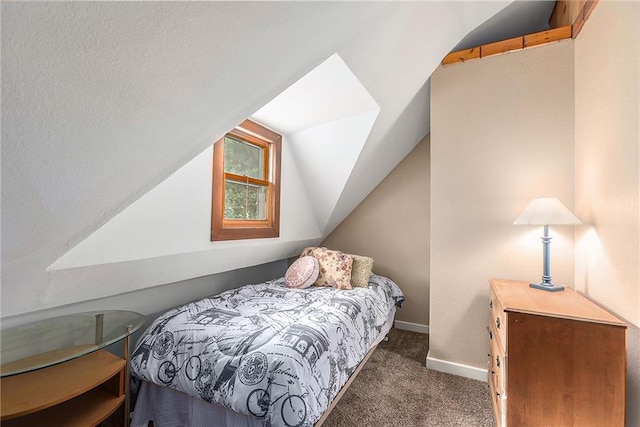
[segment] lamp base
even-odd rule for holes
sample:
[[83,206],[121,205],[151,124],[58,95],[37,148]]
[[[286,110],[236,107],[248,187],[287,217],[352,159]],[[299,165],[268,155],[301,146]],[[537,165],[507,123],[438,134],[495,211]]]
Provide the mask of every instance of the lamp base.
[[542,290],[550,292],[553,292],[564,291],[565,287],[563,286],[550,284],[538,283],[530,283],[529,287]]

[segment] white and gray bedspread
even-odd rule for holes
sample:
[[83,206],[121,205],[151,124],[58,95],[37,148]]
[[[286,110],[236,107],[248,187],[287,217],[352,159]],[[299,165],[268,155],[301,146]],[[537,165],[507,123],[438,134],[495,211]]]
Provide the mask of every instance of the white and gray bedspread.
[[132,377],[177,390],[210,403],[217,403],[239,413],[248,414],[263,420],[266,426],[311,426],[318,420],[372,345],[395,306],[399,306],[405,298],[397,285],[387,277],[372,275],[368,287],[345,290],[315,286],[305,289],[286,288],[283,278],[259,284],[249,285],[173,309],[156,319],[139,339],[131,358]]

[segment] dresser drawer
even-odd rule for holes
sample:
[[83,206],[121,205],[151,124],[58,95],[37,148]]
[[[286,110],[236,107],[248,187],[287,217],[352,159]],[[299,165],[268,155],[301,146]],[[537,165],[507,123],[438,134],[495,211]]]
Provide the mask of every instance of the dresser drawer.
[[492,399],[493,408],[497,426],[502,427],[506,426],[506,365],[506,343],[507,331],[506,314],[500,302],[491,288],[490,292],[489,313],[489,322],[488,331],[490,343],[490,359],[488,364],[489,370],[488,377]]
[[506,350],[506,335],[507,337],[506,328],[506,314],[494,292],[491,288],[489,305],[490,307],[490,324],[493,329],[493,340],[497,340],[500,344],[502,351]]
[[491,379],[494,383],[496,391],[502,396],[506,390],[504,381],[505,375],[504,376],[506,360],[504,353],[499,348],[496,342],[492,342],[490,348],[490,362],[489,366]]
[[504,397],[501,393],[496,390],[494,382],[490,378],[489,384],[492,401],[492,405],[494,410],[494,415],[497,427],[502,427],[506,425],[505,420],[504,411],[505,407],[505,403]]
[[504,369],[506,360],[503,354],[496,348],[491,349],[491,362],[490,366],[492,379],[495,385],[496,391],[502,395],[505,391],[504,374]]

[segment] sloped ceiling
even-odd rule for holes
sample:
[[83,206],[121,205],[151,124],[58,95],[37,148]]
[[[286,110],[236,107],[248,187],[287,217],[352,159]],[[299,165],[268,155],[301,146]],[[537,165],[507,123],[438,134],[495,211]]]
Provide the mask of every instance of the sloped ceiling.
[[[324,228],[372,127],[380,109],[338,55],[334,54],[251,116],[256,121],[280,132],[283,136],[281,169],[282,193],[280,208],[281,221],[278,242],[281,247],[301,249],[304,245],[321,238]],[[228,270],[231,260],[229,249],[241,245],[244,254],[253,251],[262,251],[275,242],[271,238],[237,242],[230,241],[214,242],[209,241],[211,219],[212,171],[213,145],[207,149],[122,211],[52,264],[47,271],[160,257],[169,255],[207,251],[213,272],[219,272],[215,265],[224,265]],[[241,256],[231,264],[231,269],[246,266],[246,256]]]
[[[445,54],[474,28],[503,9],[510,2],[255,2],[2,2],[2,316],[7,316],[163,284],[289,257],[306,244],[317,243],[330,232],[429,131],[429,101],[428,78]],[[334,196],[335,204],[317,231],[292,243],[273,238],[260,242],[231,242],[223,255],[204,250],[46,272],[47,267],[210,146],[220,136],[260,108],[336,52],[381,108],[348,176]],[[315,219],[299,230],[302,236],[319,223]]]

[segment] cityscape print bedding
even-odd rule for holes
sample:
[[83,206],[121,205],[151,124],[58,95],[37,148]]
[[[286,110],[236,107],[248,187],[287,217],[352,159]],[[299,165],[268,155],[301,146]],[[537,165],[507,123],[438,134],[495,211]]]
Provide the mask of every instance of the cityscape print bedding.
[[312,426],[321,416],[370,348],[395,306],[400,306],[405,299],[397,284],[383,276],[371,275],[368,288],[346,290],[315,286],[305,289],[286,288],[284,278],[239,288],[173,309],[156,319],[138,340],[131,358],[131,367],[133,378],[172,388],[210,403],[216,403],[239,413],[248,414],[261,420],[268,426]]

